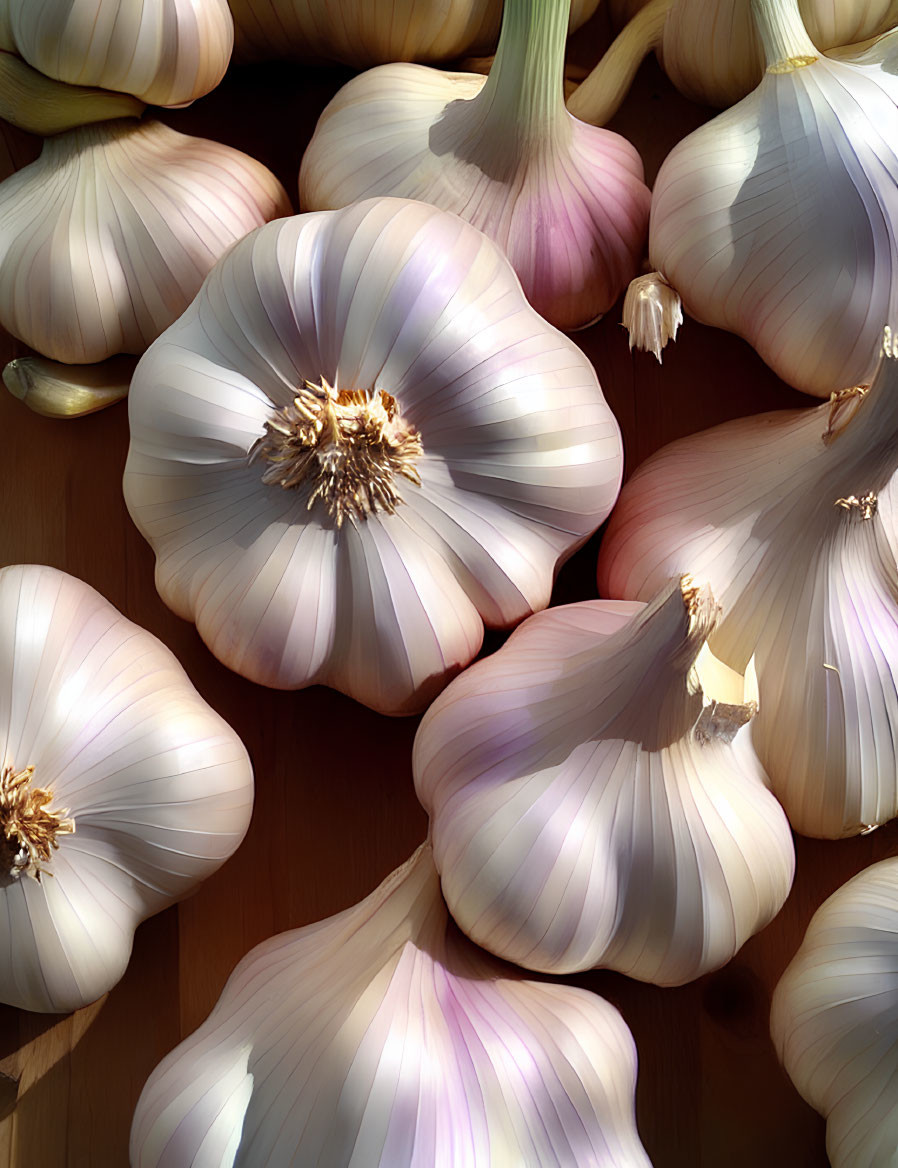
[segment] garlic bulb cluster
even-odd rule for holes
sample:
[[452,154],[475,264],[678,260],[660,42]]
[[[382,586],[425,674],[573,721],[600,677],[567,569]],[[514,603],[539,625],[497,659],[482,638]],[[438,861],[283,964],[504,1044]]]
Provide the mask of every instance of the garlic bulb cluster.
[[0,48],[17,53],[30,65],[47,76],[73,85],[92,86],[134,95],[147,104],[171,106],[188,103],[213,89],[225,74],[233,44],[233,22],[225,0],[89,0],[0,0]]
[[131,443],[123,486],[131,516],[157,552],[156,586],[173,611],[195,622],[203,640],[225,664],[253,680],[279,689],[326,683],[385,713],[418,712],[480,649],[484,624],[507,628],[548,603],[556,567],[607,517],[619,489],[623,461],[619,431],[586,356],[528,307],[509,263],[489,239],[454,215],[406,200],[376,199],[338,211],[302,215],[270,224],[242,240],[216,265],[190,309],[143,355],[129,395]]
[[528,620],[497,653],[467,670],[436,700],[423,719],[413,748],[416,789],[432,820],[433,851],[448,906],[458,924],[476,943],[527,968],[562,974],[601,965],[661,985],[680,985],[722,965],[781,909],[792,883],[794,856],[789,826],[744,735],[755,705],[745,699],[743,682],[702,649],[717,617],[712,598],[685,579],[645,605],[622,602],[584,602],[550,609]]
[[869,392],[844,395],[813,410],[785,411],[737,420],[670,444],[644,463],[628,482],[606,532],[599,558],[599,593],[630,598],[650,598],[669,576],[687,568],[710,585],[724,613],[709,642],[715,654],[738,671],[754,656],[760,691],[760,712],[753,726],[753,743],[793,826],[803,834],[828,838],[853,835],[898,815],[898,578],[893,477],[898,467],[898,351],[888,329],[881,363]]
[[777,1053],[802,1096],[827,1119],[826,1148],[832,1168],[893,1168],[898,1144],[898,858],[890,858],[865,869],[833,894],[814,915],[802,944],[777,986],[772,1002],[771,1031]]
[[[243,58],[289,57],[304,60],[320,58],[338,60],[360,68],[395,61],[444,61],[464,55],[491,52],[499,30],[502,0],[445,0],[437,4],[430,0],[229,0],[236,28],[236,52]],[[571,32],[585,22],[596,9],[598,0],[572,0],[570,23]]]
[[71,363],[99,362],[118,352],[141,353],[189,304],[212,265],[233,242],[267,220],[290,212],[290,204],[278,180],[260,163],[228,146],[178,133],[161,123],[123,119],[80,128],[46,140],[39,159],[0,183],[0,323],[15,336],[52,360]]
[[363,902],[323,922],[280,935],[256,947],[235,969],[209,1019],[154,1070],[139,1100],[131,1132],[132,1167],[318,1164],[334,1168],[495,1168],[501,1166],[648,1168],[649,1162],[636,1134],[634,1107],[636,1060],[632,1037],[614,1007],[578,988],[532,982],[472,946],[452,925],[442,900],[429,846],[424,845]]
[[[835,60],[820,56],[802,24],[796,0],[752,0],[768,70],[751,96],[681,140],[664,162],[653,191],[649,254],[651,264],[679,294],[688,313],[702,322],[732,331],[748,340],[778,376],[802,391],[821,396],[870,381],[881,324],[898,314],[898,153],[898,78],[889,62],[889,37],[862,54]],[[630,338],[642,348],[654,349],[662,343],[652,330],[635,329]]]
[[643,250],[650,198],[638,152],[621,136],[576,120],[564,108],[562,80],[569,0],[506,0],[498,53],[488,78],[475,74],[453,74],[408,64],[383,65],[354,79],[341,89],[323,113],[302,162],[299,190],[301,207],[312,210],[338,208],[367,197],[387,195],[418,199],[456,213],[494,239],[509,257],[530,303],[551,323],[566,330],[586,326],[609,309],[637,270]]
[[50,567],[18,566],[0,569],[0,723],[5,729],[0,758],[0,1000],[31,1011],[70,1011],[92,1002],[119,981],[129,960],[134,929],[142,920],[187,894],[231,855],[247,830],[253,795],[252,769],[240,739],[197,694],[177,660],[158,640],[124,618],[90,586]]

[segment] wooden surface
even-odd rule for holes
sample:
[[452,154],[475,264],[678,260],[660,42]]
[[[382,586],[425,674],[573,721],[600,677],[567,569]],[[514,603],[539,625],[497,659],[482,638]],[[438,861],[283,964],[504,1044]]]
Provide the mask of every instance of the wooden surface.
[[[73,423],[44,420],[0,390],[0,429],[7,443],[0,465],[0,563],[45,562],[81,577],[174,650],[200,691],[240,734],[254,759],[257,804],[248,837],[234,858],[188,900],[141,925],[126,976],[104,999],[70,1017],[38,1016],[0,1006],[0,1168],[124,1168],[132,1108],[148,1074],[165,1053],[204,1019],[234,964],[250,947],[273,933],[333,914],[364,896],[420,842],[427,828],[410,781],[410,749],[418,720],[382,718],[332,691],[317,688],[293,694],[264,691],[231,673],[213,659],[191,627],[167,611],[154,590],[152,553],[129,521],[119,487],[129,439],[125,404]],[[640,1056],[638,1111],[640,1133],[656,1168],[824,1168],[823,1121],[800,1100],[776,1061],[767,1031],[770,994],[816,907],[853,873],[898,851],[898,823],[869,836],[835,843],[797,839],[797,880],[784,910],[724,969],[678,990],[661,990],[601,971],[567,979],[602,994],[618,1006],[634,1033]],[[689,431],[760,410],[813,403],[780,384],[743,342],[689,322],[660,367],[650,356],[630,357],[617,312],[575,338],[591,357],[624,432],[628,472],[658,446]],[[217,91],[191,108],[165,115],[171,125],[240,146],[273,167],[294,198],[299,159],[318,112],[350,71],[261,66],[237,71]],[[674,141],[711,114],[680,99],[650,63],[614,124],[643,150],[650,174]],[[554,602],[593,598],[596,538],[562,570]],[[588,58],[593,42],[580,38],[580,56]],[[15,350],[7,338],[4,360]]]

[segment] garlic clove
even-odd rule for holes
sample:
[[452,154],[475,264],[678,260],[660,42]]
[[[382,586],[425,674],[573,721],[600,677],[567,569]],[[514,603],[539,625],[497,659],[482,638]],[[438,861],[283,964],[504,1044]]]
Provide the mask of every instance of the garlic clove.
[[622,311],[622,323],[628,331],[630,351],[634,348],[653,353],[658,361],[662,364],[662,352],[669,340],[675,340],[679,326],[683,323],[682,302],[680,296],[657,271],[634,279],[627,288]]
[[780,910],[791,885],[794,862],[789,826],[742,731],[754,709],[731,674],[720,691],[710,688],[720,671],[700,652],[717,614],[709,594],[684,579],[681,587],[668,588],[646,607],[630,602],[587,602],[550,609],[525,622],[504,647],[457,678],[427,711],[415,740],[414,767],[417,793],[431,817],[434,853],[448,907],[468,937],[500,956],[543,972],[566,973],[601,965],[661,985],[679,985],[722,965]]
[[122,117],[139,117],[144,111],[144,104],[130,95],[71,85],[51,80],[9,52],[0,52],[0,116],[7,122],[27,132],[50,136],[82,125]]
[[649,1162],[637,1136],[634,1117],[635,1053],[631,1036],[616,1010],[597,996],[573,987],[532,982],[474,947],[453,927],[443,904],[429,846],[424,845],[367,899],[333,918],[274,937],[255,948],[235,969],[210,1017],[154,1070],[138,1101],[131,1136],[131,1163],[137,1168],[190,1163],[212,1168],[241,1164],[326,1164],[331,1168],[357,1164],[397,1168],[407,1165],[593,1164],[608,1168],[647,1168]]
[[3,381],[10,393],[35,412],[47,417],[62,418],[80,417],[110,406],[126,396],[136,363],[134,357],[116,357],[98,365],[80,366],[65,365],[36,356],[25,356],[10,361],[3,370]]
[[801,946],[778,983],[771,1003],[771,1034],[780,1059],[804,1099],[827,1119],[826,1149],[833,1168],[886,1168],[893,1163],[898,1135],[898,1034],[898,859],[891,858],[868,867],[836,891],[814,914]]
[[141,353],[187,306],[217,258],[235,241],[263,222],[290,210],[286,195],[275,177],[261,164],[232,148],[181,134],[160,123],[121,119],[46,139],[39,159],[0,184],[0,324],[44,356],[66,363],[95,363],[120,352]]

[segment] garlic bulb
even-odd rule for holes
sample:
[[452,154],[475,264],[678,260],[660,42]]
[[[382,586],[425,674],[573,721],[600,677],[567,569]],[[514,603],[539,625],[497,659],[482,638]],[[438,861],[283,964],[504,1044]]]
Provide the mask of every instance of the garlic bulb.
[[898,466],[898,352],[887,330],[885,354],[871,388],[810,410],[777,412],[734,421],[671,444],[644,463],[630,479],[609,524],[599,557],[599,592],[633,599],[650,597],[670,575],[687,567],[708,584],[723,606],[723,618],[710,638],[714,653],[737,671],[754,655],[760,690],[760,713],[753,726],[753,743],[793,826],[803,834],[831,838],[851,835],[898,815],[898,656],[898,573],[895,556],[896,520],[889,484]]
[[256,947],[235,969],[209,1019],[154,1070],[138,1102],[131,1137],[131,1168],[190,1165],[219,1168],[296,1164],[375,1168],[495,1168],[504,1165],[646,1168],[650,1164],[636,1134],[634,1108],[636,1060],[632,1037],[614,1007],[578,988],[522,980],[521,974],[474,948],[452,925],[442,901],[429,847],[424,845],[363,902],[320,923],[277,936]]
[[230,147],[179,133],[160,123],[120,119],[46,139],[39,159],[0,184],[0,324],[49,359],[71,363],[97,362],[119,352],[139,353],[187,307],[214,262],[232,243],[266,220],[290,212],[289,202],[279,182],[263,165]]
[[528,307],[509,264],[491,241],[461,219],[421,203],[382,199],[272,223],[242,241],[216,266],[190,309],[152,346],[138,365],[129,396],[131,443],[124,484],[130,515],[157,551],[156,586],[173,611],[195,622],[204,641],[225,664],[257,682],[284,689],[324,682],[385,713],[418,712],[480,649],[484,624],[507,628],[548,603],[556,567],[600,525],[618,494],[622,457],[619,431],[586,356]]
[[225,74],[233,44],[233,22],[225,0],[89,0],[0,0],[0,41],[4,49],[16,52],[31,66],[50,77],[65,82],[133,94],[150,105],[175,105],[188,103],[213,89]]
[[890,858],[867,868],[835,892],[815,913],[802,944],[777,986],[772,1002],[771,1033],[781,1061],[804,1099],[827,1118],[826,1148],[832,1168],[893,1168],[898,1144],[898,858]]
[[434,854],[448,908],[467,935],[491,951],[528,968],[564,974],[601,965],[662,986],[682,984],[722,965],[780,910],[792,882],[794,859],[790,829],[780,806],[765,788],[765,776],[741,729],[755,708],[743,695],[743,681],[701,650],[717,616],[712,599],[685,579],[649,604],[586,602],[550,609],[528,620],[497,653],[466,670],[427,711],[415,740],[414,767],[418,796],[431,817]]
[[[237,51],[242,58],[290,57],[305,60],[320,58],[335,59],[360,68],[395,61],[445,61],[468,53],[477,54],[492,51],[499,30],[502,0],[442,0],[437,5],[431,0],[229,0],[236,28]],[[584,23],[596,9],[598,0],[572,0],[570,31]]]
[[[887,42],[852,60],[820,57],[802,25],[795,0],[753,0],[768,67],[761,84],[748,98],[689,135],[675,147],[661,168],[653,192],[649,255],[651,264],[682,297],[687,312],[700,321],[732,331],[748,340],[776,373],[795,388],[820,396],[870,380],[881,323],[898,313],[898,154],[898,80],[889,64]],[[633,337],[641,348],[655,349],[659,339],[640,330]]]
[[610,308],[637,270],[643,251],[650,198],[638,152],[621,136],[578,121],[566,112],[563,96],[563,67],[569,0],[506,0],[499,48],[488,79],[478,74],[446,74],[420,65],[388,64],[367,72],[346,84],[324,110],[302,162],[299,187],[301,207],[312,210],[336,208],[378,194],[418,199],[457,213],[493,238],[507,254],[532,305],[555,326],[570,329],[586,326]]
[[16,565],[0,570],[0,722],[5,728],[0,761],[0,1000],[25,1009],[56,1012],[73,1010],[93,1001],[119,981],[129,960],[134,929],[140,922],[189,892],[237,849],[249,822],[253,789],[250,762],[238,737],[198,695],[172,653],[149,634],[127,620],[87,584],[52,568]]
[[132,96],[91,88],[71,85],[48,78],[11,53],[0,50],[0,119],[22,130],[46,136],[62,132],[81,125],[122,117],[140,117],[145,108],[144,104]]

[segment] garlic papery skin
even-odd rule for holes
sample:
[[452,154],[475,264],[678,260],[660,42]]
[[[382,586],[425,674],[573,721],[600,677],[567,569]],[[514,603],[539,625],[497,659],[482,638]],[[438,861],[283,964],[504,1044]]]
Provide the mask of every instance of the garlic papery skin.
[[121,352],[138,354],[184,311],[218,257],[235,241],[265,221],[290,212],[289,200],[275,176],[252,158],[220,143],[183,135],[161,123],[119,119],[46,139],[39,159],[0,183],[0,324],[44,356],[63,363],[94,363]]
[[814,914],[801,946],[773,993],[770,1030],[779,1057],[803,1098],[827,1119],[826,1148],[832,1168],[893,1168],[898,1134],[898,857],[871,865],[836,891]]
[[131,1135],[131,1168],[173,1168],[187,1164],[212,1168],[260,1168],[264,1165],[326,1165],[331,1168],[495,1168],[499,1166],[649,1168],[636,1131],[634,1111],[636,1060],[632,1036],[615,1009],[597,996],[573,987],[533,982],[473,946],[454,928],[441,898],[430,847],[425,844],[362,903],[317,924],[275,936],[252,950],[235,969],[208,1020],[165,1059],[148,1079],[137,1105]]
[[247,829],[253,798],[252,769],[238,735],[200,698],[172,653],[155,638],[126,619],[87,584],[52,568],[28,565],[0,570],[0,816],[0,1001],[32,1011],[67,1012],[90,1003],[117,984],[129,960],[134,930],[141,921],[189,893],[233,853]]
[[[287,57],[300,60],[335,59],[358,68],[398,61],[441,62],[469,54],[481,54],[493,51],[500,26],[503,0],[451,0],[436,5],[432,0],[229,0],[236,27],[236,54],[242,59]],[[585,22],[596,9],[598,0],[571,0],[570,32]]]
[[619,430],[585,355],[530,308],[506,259],[492,242],[460,218],[421,203],[378,198],[338,211],[302,215],[270,224],[238,243],[213,270],[193,305],[141,358],[129,392],[131,443],[123,486],[130,515],[156,551],[156,584],[167,605],[194,622],[207,645],[226,665],[254,681],[281,689],[327,684],[384,713],[417,713],[480,649],[484,625],[508,628],[548,603],[556,567],[600,525],[617,497],[623,461]]
[[898,360],[888,329],[884,353],[871,388],[810,410],[777,412],[733,421],[668,445],[644,463],[628,482],[608,526],[599,556],[599,593],[635,599],[651,597],[668,577],[686,567],[708,581],[724,612],[709,641],[714,653],[737,671],[754,655],[760,691],[760,712],[752,728],[753,743],[794,828],[803,834],[832,839],[853,835],[898,815],[898,576],[894,547],[896,524],[890,484],[898,465]]
[[713,689],[713,678],[730,672],[700,656],[717,611],[709,594],[686,580],[666,589],[649,606],[627,602],[584,602],[550,609],[526,621],[497,653],[466,670],[431,706],[421,723],[414,747],[415,788],[429,815],[436,863],[450,912],[468,936],[498,955],[541,972],[566,973],[602,966],[660,985],[680,985],[722,965],[780,910],[792,883],[794,856],[789,826],[744,735],[755,706],[743,696]]
[[325,108],[303,158],[299,182],[300,206],[308,210],[333,209],[378,194],[416,199],[456,213],[494,239],[510,259],[531,305],[557,328],[574,329],[588,325],[608,310],[637,270],[643,253],[650,199],[639,154],[624,137],[574,119],[564,108],[563,67],[569,0],[506,0],[499,47],[490,75],[444,73],[418,65],[384,64],[348,82]]
[[0,26],[4,47],[14,50],[30,65],[47,76],[73,85],[90,86],[134,95],[147,104],[166,106],[186,104],[214,89],[225,74],[233,45],[233,22],[226,0],[85,0],[0,0]]
[[898,223],[898,84],[882,61],[833,61],[819,54],[801,24],[795,0],[755,0],[769,68],[759,86],[749,97],[683,139],[665,159],[652,193],[649,262],[680,295],[686,311],[696,319],[744,336],[779,377],[798,389],[820,397],[871,380],[882,322],[898,315],[898,248],[894,237]]

